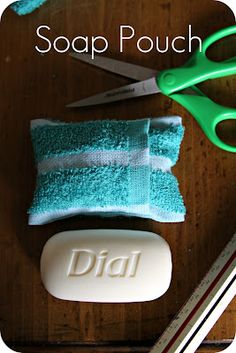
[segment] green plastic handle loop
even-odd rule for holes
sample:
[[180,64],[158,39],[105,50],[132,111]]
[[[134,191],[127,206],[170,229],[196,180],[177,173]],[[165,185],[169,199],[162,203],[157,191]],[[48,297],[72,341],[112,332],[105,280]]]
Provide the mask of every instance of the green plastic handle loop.
[[231,35],[236,34],[236,25],[221,30],[208,37],[202,44],[202,52],[199,48],[188,62],[183,66],[179,68],[171,69],[162,71],[157,77],[157,83],[162,93],[168,96],[179,91],[205,81],[209,79],[212,79],[231,75],[236,74],[236,57],[232,58],[229,60],[222,62],[215,62],[207,58],[206,53],[207,49],[214,43],[223,38]]
[[230,152],[236,153],[236,146],[229,145],[222,141],[218,136],[216,130],[217,125],[221,122],[225,120],[236,120],[236,109],[225,107],[218,104],[214,102],[202,93],[197,87],[193,87],[191,88],[200,95],[176,94],[171,95],[172,100],[173,99],[186,108],[195,118],[199,124],[206,135],[212,143],[221,149]]

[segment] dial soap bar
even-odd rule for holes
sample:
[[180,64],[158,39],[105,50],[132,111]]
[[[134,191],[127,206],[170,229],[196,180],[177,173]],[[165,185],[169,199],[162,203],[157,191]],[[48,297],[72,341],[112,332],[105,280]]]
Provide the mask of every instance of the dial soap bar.
[[43,284],[49,293],[58,298],[66,300],[94,302],[108,302],[112,303],[149,301],[157,298],[164,294],[170,285],[172,268],[170,248],[165,240],[156,234],[144,231],[122,230],[109,230],[91,230],[69,231],[56,234],[48,240],[44,247],[41,258],[41,276]]

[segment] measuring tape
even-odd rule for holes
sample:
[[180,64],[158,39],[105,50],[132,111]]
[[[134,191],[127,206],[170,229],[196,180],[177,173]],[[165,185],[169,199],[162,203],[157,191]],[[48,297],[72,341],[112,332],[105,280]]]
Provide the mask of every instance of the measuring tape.
[[194,353],[223,312],[236,294],[236,233],[221,253],[199,285],[188,300],[181,309],[149,353]]

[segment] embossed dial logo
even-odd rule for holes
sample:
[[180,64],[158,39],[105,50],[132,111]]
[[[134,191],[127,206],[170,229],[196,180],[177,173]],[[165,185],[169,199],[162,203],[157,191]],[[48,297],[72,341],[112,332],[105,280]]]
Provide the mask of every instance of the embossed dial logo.
[[89,249],[73,249],[71,252],[67,275],[70,276],[84,276],[88,274],[92,274],[96,277],[108,276],[109,277],[134,277],[136,276],[139,263],[141,255],[141,251],[131,251],[130,256],[124,256],[112,257],[106,249],[101,250],[98,254],[93,251]]

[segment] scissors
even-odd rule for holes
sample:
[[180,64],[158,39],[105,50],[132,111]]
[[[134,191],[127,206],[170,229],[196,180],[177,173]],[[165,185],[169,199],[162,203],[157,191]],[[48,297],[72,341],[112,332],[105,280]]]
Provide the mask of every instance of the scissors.
[[186,64],[181,67],[165,70],[159,72],[151,69],[117,60],[112,59],[99,56],[93,60],[89,54],[85,54],[71,53],[70,55],[75,58],[103,69],[135,80],[139,82],[128,85],[86,98],[70,104],[66,107],[82,107],[114,102],[131,98],[161,93],[176,101],[188,110],[197,121],[206,135],[213,144],[226,151],[236,153],[236,146],[230,145],[221,140],[217,134],[217,125],[223,121],[228,120],[236,120],[236,109],[225,107],[214,102],[209,98],[198,88],[195,85],[210,79],[228,76],[236,74],[236,57],[220,62],[216,62],[211,60],[206,56],[206,52],[211,45],[223,38],[236,34],[236,25],[221,30],[213,34],[203,41],[202,46],[202,50],[198,49]]

